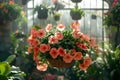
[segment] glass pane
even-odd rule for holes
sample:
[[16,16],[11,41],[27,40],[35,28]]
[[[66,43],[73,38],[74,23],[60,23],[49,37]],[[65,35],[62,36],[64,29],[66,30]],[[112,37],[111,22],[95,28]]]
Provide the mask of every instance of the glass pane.
[[33,8],[33,0],[30,0],[27,5],[28,8]]

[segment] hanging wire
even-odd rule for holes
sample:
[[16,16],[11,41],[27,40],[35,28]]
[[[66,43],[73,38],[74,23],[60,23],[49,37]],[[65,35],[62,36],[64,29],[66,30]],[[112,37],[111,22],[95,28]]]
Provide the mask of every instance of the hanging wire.
[[[104,30],[105,30],[103,26],[102,28],[102,39],[103,43],[102,41],[102,48],[104,52]],[[103,25],[104,13],[104,0],[102,0],[102,23]]]

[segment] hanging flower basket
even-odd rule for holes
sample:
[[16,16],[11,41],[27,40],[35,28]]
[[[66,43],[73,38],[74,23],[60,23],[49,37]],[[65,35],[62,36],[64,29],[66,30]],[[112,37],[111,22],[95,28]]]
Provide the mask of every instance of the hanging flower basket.
[[22,5],[26,5],[28,2],[29,1],[31,0],[22,0]]
[[[88,36],[81,33],[79,27],[80,25],[77,21],[70,24],[72,25],[69,27],[65,27],[65,25],[63,24],[59,24],[56,26],[52,26],[52,24],[48,24],[45,28],[46,29],[40,29],[32,28],[29,36],[28,39],[29,44],[28,51],[32,55],[35,62],[38,63],[40,62],[44,64],[44,63],[54,67],[63,68],[67,68],[71,66],[72,67],[73,65],[78,67],[83,70],[85,70],[90,66],[92,62],[92,58],[90,52],[91,54],[91,51],[96,53],[98,52],[98,48],[95,46],[97,46],[94,39],[92,39]],[[45,67],[41,65],[40,65],[38,66],[42,66],[43,69]],[[45,70],[47,70],[46,68]],[[40,71],[40,68],[39,69]]]
[[52,67],[63,68],[67,68],[73,65],[73,62],[69,63],[65,63],[64,61],[55,59],[48,59],[49,63]]
[[78,3],[82,1],[83,0],[70,0],[74,3]]
[[59,21],[60,19],[61,14],[59,13],[55,13],[54,12],[53,17],[55,21]]
[[83,15],[84,17],[84,13],[83,10],[75,7],[76,8],[71,9],[70,14],[71,18],[74,20],[78,20],[82,18]]
[[109,26],[107,27],[114,26],[119,26],[120,24],[120,2],[118,2],[113,6],[112,6],[110,10],[105,16],[103,24]]
[[5,24],[11,21],[13,21],[17,19],[22,17],[21,11],[22,13],[22,8],[17,4],[16,4],[12,1],[8,2],[4,2],[0,3],[0,25]]
[[44,5],[40,4],[42,5],[36,7],[34,11],[35,13],[37,10],[38,16],[37,14],[38,19],[47,19],[48,15],[48,8]]

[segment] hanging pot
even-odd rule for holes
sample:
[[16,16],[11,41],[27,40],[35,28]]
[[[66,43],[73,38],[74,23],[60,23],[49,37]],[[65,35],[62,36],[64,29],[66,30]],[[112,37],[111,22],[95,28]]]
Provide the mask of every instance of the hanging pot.
[[48,59],[49,63],[52,67],[63,68],[67,68],[73,65],[73,62],[69,63],[65,63],[64,61],[55,59]]
[[58,14],[59,15],[55,14],[57,15],[53,15],[53,17],[55,21],[59,21],[60,19],[60,15]]
[[31,0],[22,0],[22,5],[26,5],[28,2],[29,1]]
[[70,15],[73,20],[78,20],[82,18],[80,17],[82,17],[80,12],[78,11],[79,12],[75,12],[71,10],[70,13]]
[[83,0],[70,0],[74,3],[78,3],[82,1]]
[[44,8],[43,9],[42,7],[38,9],[38,19],[47,19],[48,15],[48,9]]

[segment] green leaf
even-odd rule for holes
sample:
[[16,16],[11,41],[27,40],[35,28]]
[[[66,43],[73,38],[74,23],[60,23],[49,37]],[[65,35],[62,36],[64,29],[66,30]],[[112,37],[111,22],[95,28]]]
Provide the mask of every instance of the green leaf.
[[116,48],[115,53],[115,58],[118,58],[119,60],[120,56],[120,45]]
[[0,80],[8,80],[6,76],[0,75]]
[[5,75],[6,76],[10,71],[10,64],[9,66],[8,62],[0,62],[0,75]]
[[11,63],[16,57],[16,55],[10,55],[6,60],[6,62]]

